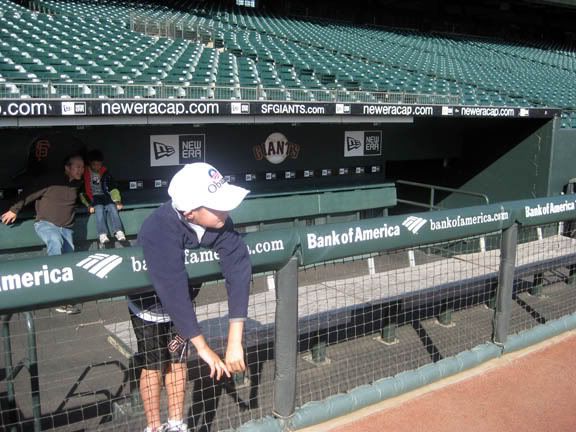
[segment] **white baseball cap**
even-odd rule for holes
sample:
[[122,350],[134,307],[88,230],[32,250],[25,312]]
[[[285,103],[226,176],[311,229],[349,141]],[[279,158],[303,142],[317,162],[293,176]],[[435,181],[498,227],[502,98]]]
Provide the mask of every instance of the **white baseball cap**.
[[215,210],[224,211],[229,211],[239,206],[242,201],[250,191],[240,187],[229,184],[219,171],[209,164],[201,162],[184,165],[182,169],[175,174],[171,180],[168,189],[168,193],[172,200],[174,208],[180,211],[187,212],[200,207],[204,207]]

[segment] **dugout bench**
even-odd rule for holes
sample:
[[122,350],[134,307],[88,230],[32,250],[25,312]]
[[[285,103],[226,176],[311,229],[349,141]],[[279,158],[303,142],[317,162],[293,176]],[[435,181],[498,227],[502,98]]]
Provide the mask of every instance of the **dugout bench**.
[[[396,191],[394,183],[380,183],[376,184],[306,190],[295,192],[272,193],[249,195],[240,207],[231,212],[231,216],[240,231],[253,231],[292,227],[300,225],[323,223],[347,220],[359,220],[366,213],[372,213],[380,209],[379,217],[389,208],[396,205]],[[22,213],[14,224],[8,226],[0,225],[0,260],[23,258],[37,254],[44,246],[34,231],[34,214],[28,211]],[[125,192],[125,208],[119,213],[128,238],[135,238],[142,223],[152,211],[168,199],[167,195],[159,198],[158,193],[152,194],[152,200],[135,203],[131,202],[130,192]],[[74,238],[77,251],[90,249],[98,237],[93,216],[89,215],[85,208],[79,208],[74,225]],[[154,200],[154,194],[158,199]]]

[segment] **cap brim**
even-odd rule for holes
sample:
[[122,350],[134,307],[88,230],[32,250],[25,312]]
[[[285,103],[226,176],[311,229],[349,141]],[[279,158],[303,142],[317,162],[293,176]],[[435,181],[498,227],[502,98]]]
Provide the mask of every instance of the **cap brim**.
[[230,211],[238,207],[250,191],[246,189],[226,183],[215,193],[210,196],[210,202],[206,202],[203,206],[214,210],[223,211]]

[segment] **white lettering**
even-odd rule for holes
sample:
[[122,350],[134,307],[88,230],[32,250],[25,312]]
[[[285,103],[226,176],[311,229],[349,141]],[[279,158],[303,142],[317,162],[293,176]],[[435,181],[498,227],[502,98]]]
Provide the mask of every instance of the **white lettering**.
[[138,272],[142,271],[142,262],[134,257],[133,255],[131,258],[132,267],[132,271],[134,272]]
[[2,276],[0,280],[1,280],[2,290],[5,291],[9,290],[20,289],[21,287],[21,283],[20,278],[18,274],[14,274],[16,275],[10,275]]
[[50,272],[50,279],[51,279],[53,283],[60,283],[61,281],[61,271],[58,269],[52,269]]
[[67,267],[66,267],[62,269],[62,281],[65,282],[73,281],[73,273],[71,268]]
[[49,269],[47,265],[43,265],[41,269],[19,274],[4,275],[0,276],[0,290],[5,291],[26,288],[31,288],[37,286],[47,285],[51,283],[56,284],[63,282],[68,282],[73,281],[73,270],[69,267]]
[[313,249],[317,248],[317,246],[316,235],[313,233],[308,233],[307,236],[307,243],[308,249]]
[[557,204],[551,203],[547,203],[543,206],[539,204],[535,207],[525,206],[525,217],[529,218],[533,217],[546,216],[546,215],[562,213],[576,210],[576,203],[572,201],[567,201]]
[[[21,274],[21,282],[23,287],[28,288],[34,286],[34,274],[29,272]],[[40,284],[35,284],[38,285]]]

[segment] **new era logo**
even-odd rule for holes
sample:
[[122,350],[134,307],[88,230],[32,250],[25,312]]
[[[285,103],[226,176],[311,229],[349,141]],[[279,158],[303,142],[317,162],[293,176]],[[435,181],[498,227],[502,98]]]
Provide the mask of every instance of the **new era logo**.
[[350,151],[360,148],[362,145],[362,143],[358,140],[352,137],[348,136],[346,139],[347,150]]
[[250,112],[250,105],[246,103],[235,102],[231,102],[231,113],[234,114],[249,114]]
[[425,219],[414,216],[410,216],[405,220],[403,221],[402,225],[406,227],[408,230],[414,234],[417,234],[420,229],[426,224],[427,220]]
[[154,154],[156,159],[160,159],[164,157],[168,157],[174,154],[176,152],[175,151],[174,147],[158,142],[154,141],[153,143],[154,149]]
[[81,115],[86,115],[86,102],[61,102],[62,115],[66,116]]
[[80,262],[75,266],[82,268],[86,270],[90,273],[100,278],[104,278],[115,268],[122,263],[123,258],[117,255],[111,255],[100,253],[95,254],[91,255]]
[[453,108],[451,107],[446,106],[442,106],[442,111],[441,111],[443,116],[452,115],[453,115]]

